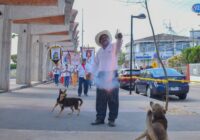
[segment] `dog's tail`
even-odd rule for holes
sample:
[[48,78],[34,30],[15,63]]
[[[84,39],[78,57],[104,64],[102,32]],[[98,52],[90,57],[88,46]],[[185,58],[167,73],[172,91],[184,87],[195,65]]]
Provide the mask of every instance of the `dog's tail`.
[[83,103],[83,101],[80,97],[79,102],[80,100],[80,107]]

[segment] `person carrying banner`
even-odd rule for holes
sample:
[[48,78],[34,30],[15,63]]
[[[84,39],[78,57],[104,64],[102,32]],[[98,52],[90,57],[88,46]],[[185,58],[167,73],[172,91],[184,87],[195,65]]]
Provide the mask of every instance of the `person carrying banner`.
[[89,65],[87,64],[86,63],[86,59],[82,59],[82,63],[78,66],[78,75],[79,79],[78,92],[78,96],[81,96],[82,92],[82,86],[84,86],[84,95],[87,96],[88,96],[88,85],[91,73],[91,70]]
[[61,72],[61,68],[60,68],[58,63],[55,63],[55,66],[54,66],[52,71],[54,75],[54,82],[56,85],[57,87],[59,83],[59,79]]
[[69,84],[70,84],[70,80],[71,72],[67,64],[65,64],[65,67],[63,71],[62,72],[64,76],[64,86],[68,88]]

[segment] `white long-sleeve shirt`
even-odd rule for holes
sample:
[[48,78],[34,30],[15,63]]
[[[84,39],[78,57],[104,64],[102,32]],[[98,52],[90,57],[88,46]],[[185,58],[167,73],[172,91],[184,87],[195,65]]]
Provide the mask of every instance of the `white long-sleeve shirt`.
[[52,72],[53,70],[53,74],[60,74],[61,72],[61,68],[58,66],[54,66]]
[[122,44],[122,40],[117,40],[117,42],[113,44],[109,44],[105,49],[101,48],[100,48],[95,57],[93,68],[93,73],[99,72],[102,71],[114,71],[118,69],[118,54],[120,53]]
[[116,77],[116,72],[118,68],[118,54],[120,53],[122,44],[122,40],[117,40],[117,42],[113,44],[109,44],[105,49],[101,48],[99,50],[96,55],[94,62],[93,69],[93,75],[97,76],[95,79],[96,84],[98,88],[105,89],[112,89],[116,87],[119,87],[119,85],[118,81]]
[[80,77],[84,77],[82,78],[86,77],[87,72],[88,73],[91,73],[91,69],[90,64],[89,66],[86,62],[85,66],[85,70],[82,65],[82,64],[79,65],[77,69],[78,71],[78,76]]
[[66,66],[63,71],[61,72],[63,72],[63,76],[70,76],[71,73],[70,68],[66,68]]

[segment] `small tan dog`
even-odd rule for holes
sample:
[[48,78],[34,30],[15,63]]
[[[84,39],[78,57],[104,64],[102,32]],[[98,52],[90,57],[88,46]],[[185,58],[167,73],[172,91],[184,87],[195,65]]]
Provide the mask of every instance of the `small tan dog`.
[[151,110],[150,109],[147,113],[146,122],[146,131],[137,138],[134,140],[140,140],[145,137],[146,137],[146,140],[168,140],[167,131],[167,120],[165,116],[166,111],[165,110],[161,105],[156,103],[150,102]]

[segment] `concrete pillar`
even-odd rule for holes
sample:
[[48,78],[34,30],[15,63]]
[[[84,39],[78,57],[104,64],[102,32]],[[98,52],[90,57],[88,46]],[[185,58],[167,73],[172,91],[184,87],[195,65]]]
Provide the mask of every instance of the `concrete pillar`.
[[6,6],[0,5],[0,13],[1,11],[0,18],[0,89],[3,90],[8,91],[9,89],[9,80],[10,62],[11,44],[11,21],[9,19],[9,6]]
[[49,71],[47,69],[49,65],[49,61],[48,63],[49,59],[48,61],[49,57],[49,56],[47,44],[44,44],[44,51],[43,55],[44,53],[43,57],[43,61],[44,59],[43,64],[43,79],[44,81],[48,80],[48,73]]
[[32,52],[31,65],[31,80],[34,81],[39,81],[38,78],[38,72],[39,58],[39,36],[32,36],[32,49],[31,54]]
[[[52,69],[54,65],[55,64],[51,61],[53,60],[50,60],[50,53],[49,49],[46,49],[46,54],[45,52],[46,56],[46,79],[48,79],[48,72],[52,71]],[[47,45],[47,47],[50,47],[51,46],[49,42]]]
[[[48,56],[46,59],[46,78],[48,81],[48,72],[49,72],[53,69],[48,68],[51,66],[51,61]],[[46,54],[49,55],[49,54],[50,53]]]
[[44,64],[45,66],[44,61],[45,63],[44,59],[45,61],[44,56],[45,55],[44,52],[45,47],[44,49],[44,44],[41,40],[41,37],[39,37],[39,56],[38,71],[38,79],[39,81],[43,81],[44,77],[43,74],[44,76],[44,70],[45,72],[44,68]]
[[44,54],[44,62],[45,60],[44,65],[43,71],[44,69],[44,76],[43,74],[44,80],[48,80],[49,76],[48,78],[48,72],[52,71],[52,61],[50,59],[50,52],[48,48],[49,44],[45,44],[44,52],[45,56]]
[[31,56],[32,44],[31,38],[32,40],[31,33],[31,25],[23,24],[21,25],[20,26],[20,31],[18,44],[17,67],[17,75],[16,80],[17,84],[22,84],[31,85]]

